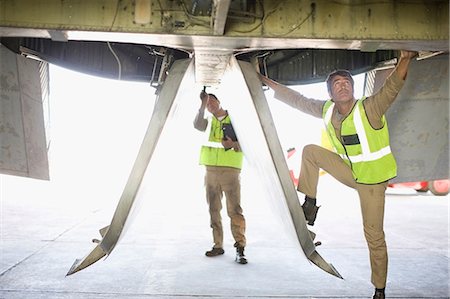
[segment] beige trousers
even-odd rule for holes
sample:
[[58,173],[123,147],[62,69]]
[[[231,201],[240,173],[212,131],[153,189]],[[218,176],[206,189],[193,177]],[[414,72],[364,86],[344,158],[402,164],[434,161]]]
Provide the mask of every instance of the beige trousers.
[[351,169],[338,154],[316,145],[308,145],[304,147],[302,158],[301,169],[299,179],[298,190],[309,197],[316,198],[320,167],[346,186],[356,189],[359,195],[363,222],[364,234],[369,248],[371,268],[372,271],[371,280],[376,288],[384,288],[386,284],[388,259],[387,250],[383,228],[385,200],[385,193],[388,183],[384,182],[379,184],[372,185],[358,184],[353,178]]
[[210,219],[210,225],[212,229],[214,245],[215,248],[223,248],[223,232],[221,214],[223,193],[225,194],[226,200],[227,213],[231,221],[231,231],[235,241],[239,247],[245,247],[246,243],[245,233],[246,223],[240,203],[240,170],[235,168],[227,167],[221,167],[207,166],[206,169],[205,182],[206,196],[209,207]]

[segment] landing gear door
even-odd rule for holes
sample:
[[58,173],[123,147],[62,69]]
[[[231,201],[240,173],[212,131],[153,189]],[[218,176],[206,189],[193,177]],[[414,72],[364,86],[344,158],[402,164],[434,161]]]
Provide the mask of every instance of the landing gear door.
[[[390,182],[407,182],[426,181],[449,178],[449,58],[448,54],[442,54],[433,57],[420,60],[413,60],[410,65],[406,81],[396,100],[386,114],[389,128],[392,152],[394,153],[398,166],[398,176]],[[393,68],[376,71],[374,82],[374,92],[382,86],[386,77],[392,72]]]
[[48,150],[50,145],[46,137],[49,126],[48,109],[49,101],[48,64],[16,54],[0,44],[0,164],[0,173],[38,179],[49,180]]

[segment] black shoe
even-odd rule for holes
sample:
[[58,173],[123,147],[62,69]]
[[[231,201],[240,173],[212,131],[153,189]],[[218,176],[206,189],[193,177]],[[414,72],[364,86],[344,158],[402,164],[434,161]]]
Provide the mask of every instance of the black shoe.
[[235,261],[240,264],[247,264],[248,262],[245,256],[244,251],[244,247],[241,247],[236,244],[235,243],[236,251],[236,256]]
[[375,289],[375,293],[373,297],[373,299],[385,299],[385,297],[384,288],[382,289]]
[[303,211],[306,219],[308,221],[308,225],[309,225],[313,226],[316,218],[319,207],[316,206],[316,199],[310,198],[307,196],[305,196],[305,201],[302,206]]
[[223,248],[214,248],[214,247],[210,250],[205,252],[205,255],[209,257],[215,257],[213,256],[223,255],[224,253],[224,252]]

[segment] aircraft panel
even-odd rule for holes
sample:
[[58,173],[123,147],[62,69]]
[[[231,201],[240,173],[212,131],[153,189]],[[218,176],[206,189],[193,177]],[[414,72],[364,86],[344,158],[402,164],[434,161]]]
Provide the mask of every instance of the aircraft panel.
[[227,100],[226,105],[229,109],[233,124],[246,159],[257,176],[262,188],[265,192],[266,198],[274,207],[274,212],[280,217],[293,241],[310,261],[326,272],[337,277],[342,278],[337,270],[323,259],[316,250],[313,240],[314,234],[308,230],[302,209],[294,186],[291,180],[283,151],[281,147],[268,104],[263,91],[261,82],[253,66],[246,62],[239,62],[233,57],[222,83],[227,92]]
[[41,76],[48,79],[48,70],[40,66],[41,62],[23,57],[12,52],[0,45],[0,67],[1,71],[0,108],[0,173],[49,180],[48,156],[48,145],[46,135],[46,121],[44,117],[44,105],[48,105],[48,88],[42,88],[42,83],[46,84],[47,80],[41,80]]
[[[391,147],[398,165],[398,176],[390,182],[410,182],[449,178],[449,55],[445,54],[421,60],[413,60],[408,73],[408,78],[398,97],[386,114],[390,131]],[[385,69],[376,73],[374,90],[378,89],[386,77],[391,73],[393,69]]]
[[178,60],[173,66],[159,97],[156,102],[156,106],[149,124],[138,154],[111,221],[110,225],[104,227],[99,230],[102,238],[89,254],[81,259],[76,259],[66,275],[71,275],[91,265],[112,252],[128,226],[133,213],[137,204],[136,199],[149,163],[152,157],[170,113],[173,113],[173,104],[179,90],[179,87],[185,75],[186,71],[191,65],[191,58],[184,60]]

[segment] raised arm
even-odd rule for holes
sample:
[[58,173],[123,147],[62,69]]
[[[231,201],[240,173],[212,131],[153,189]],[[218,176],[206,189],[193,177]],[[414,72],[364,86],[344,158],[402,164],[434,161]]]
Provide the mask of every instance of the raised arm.
[[400,79],[405,80],[406,78],[410,62],[418,53],[414,51],[401,50],[401,53],[399,61],[397,64],[396,69]]
[[207,127],[208,123],[207,119],[205,119],[204,114],[208,98],[208,94],[204,91],[203,90],[200,94],[201,104],[193,123],[194,124],[194,128],[200,131],[205,131]]
[[379,128],[383,126],[383,124],[381,120],[383,116],[396,99],[398,94],[403,86],[405,81],[411,60],[417,55],[417,52],[409,51],[404,51],[402,50],[397,64],[394,70],[377,93],[367,98],[364,103],[369,120],[369,121],[374,128]]
[[277,99],[294,108],[318,118],[322,118],[322,111],[325,101],[318,100],[305,97],[300,93],[287,87],[272,80],[260,74],[260,78],[262,82],[275,91],[274,97]]

